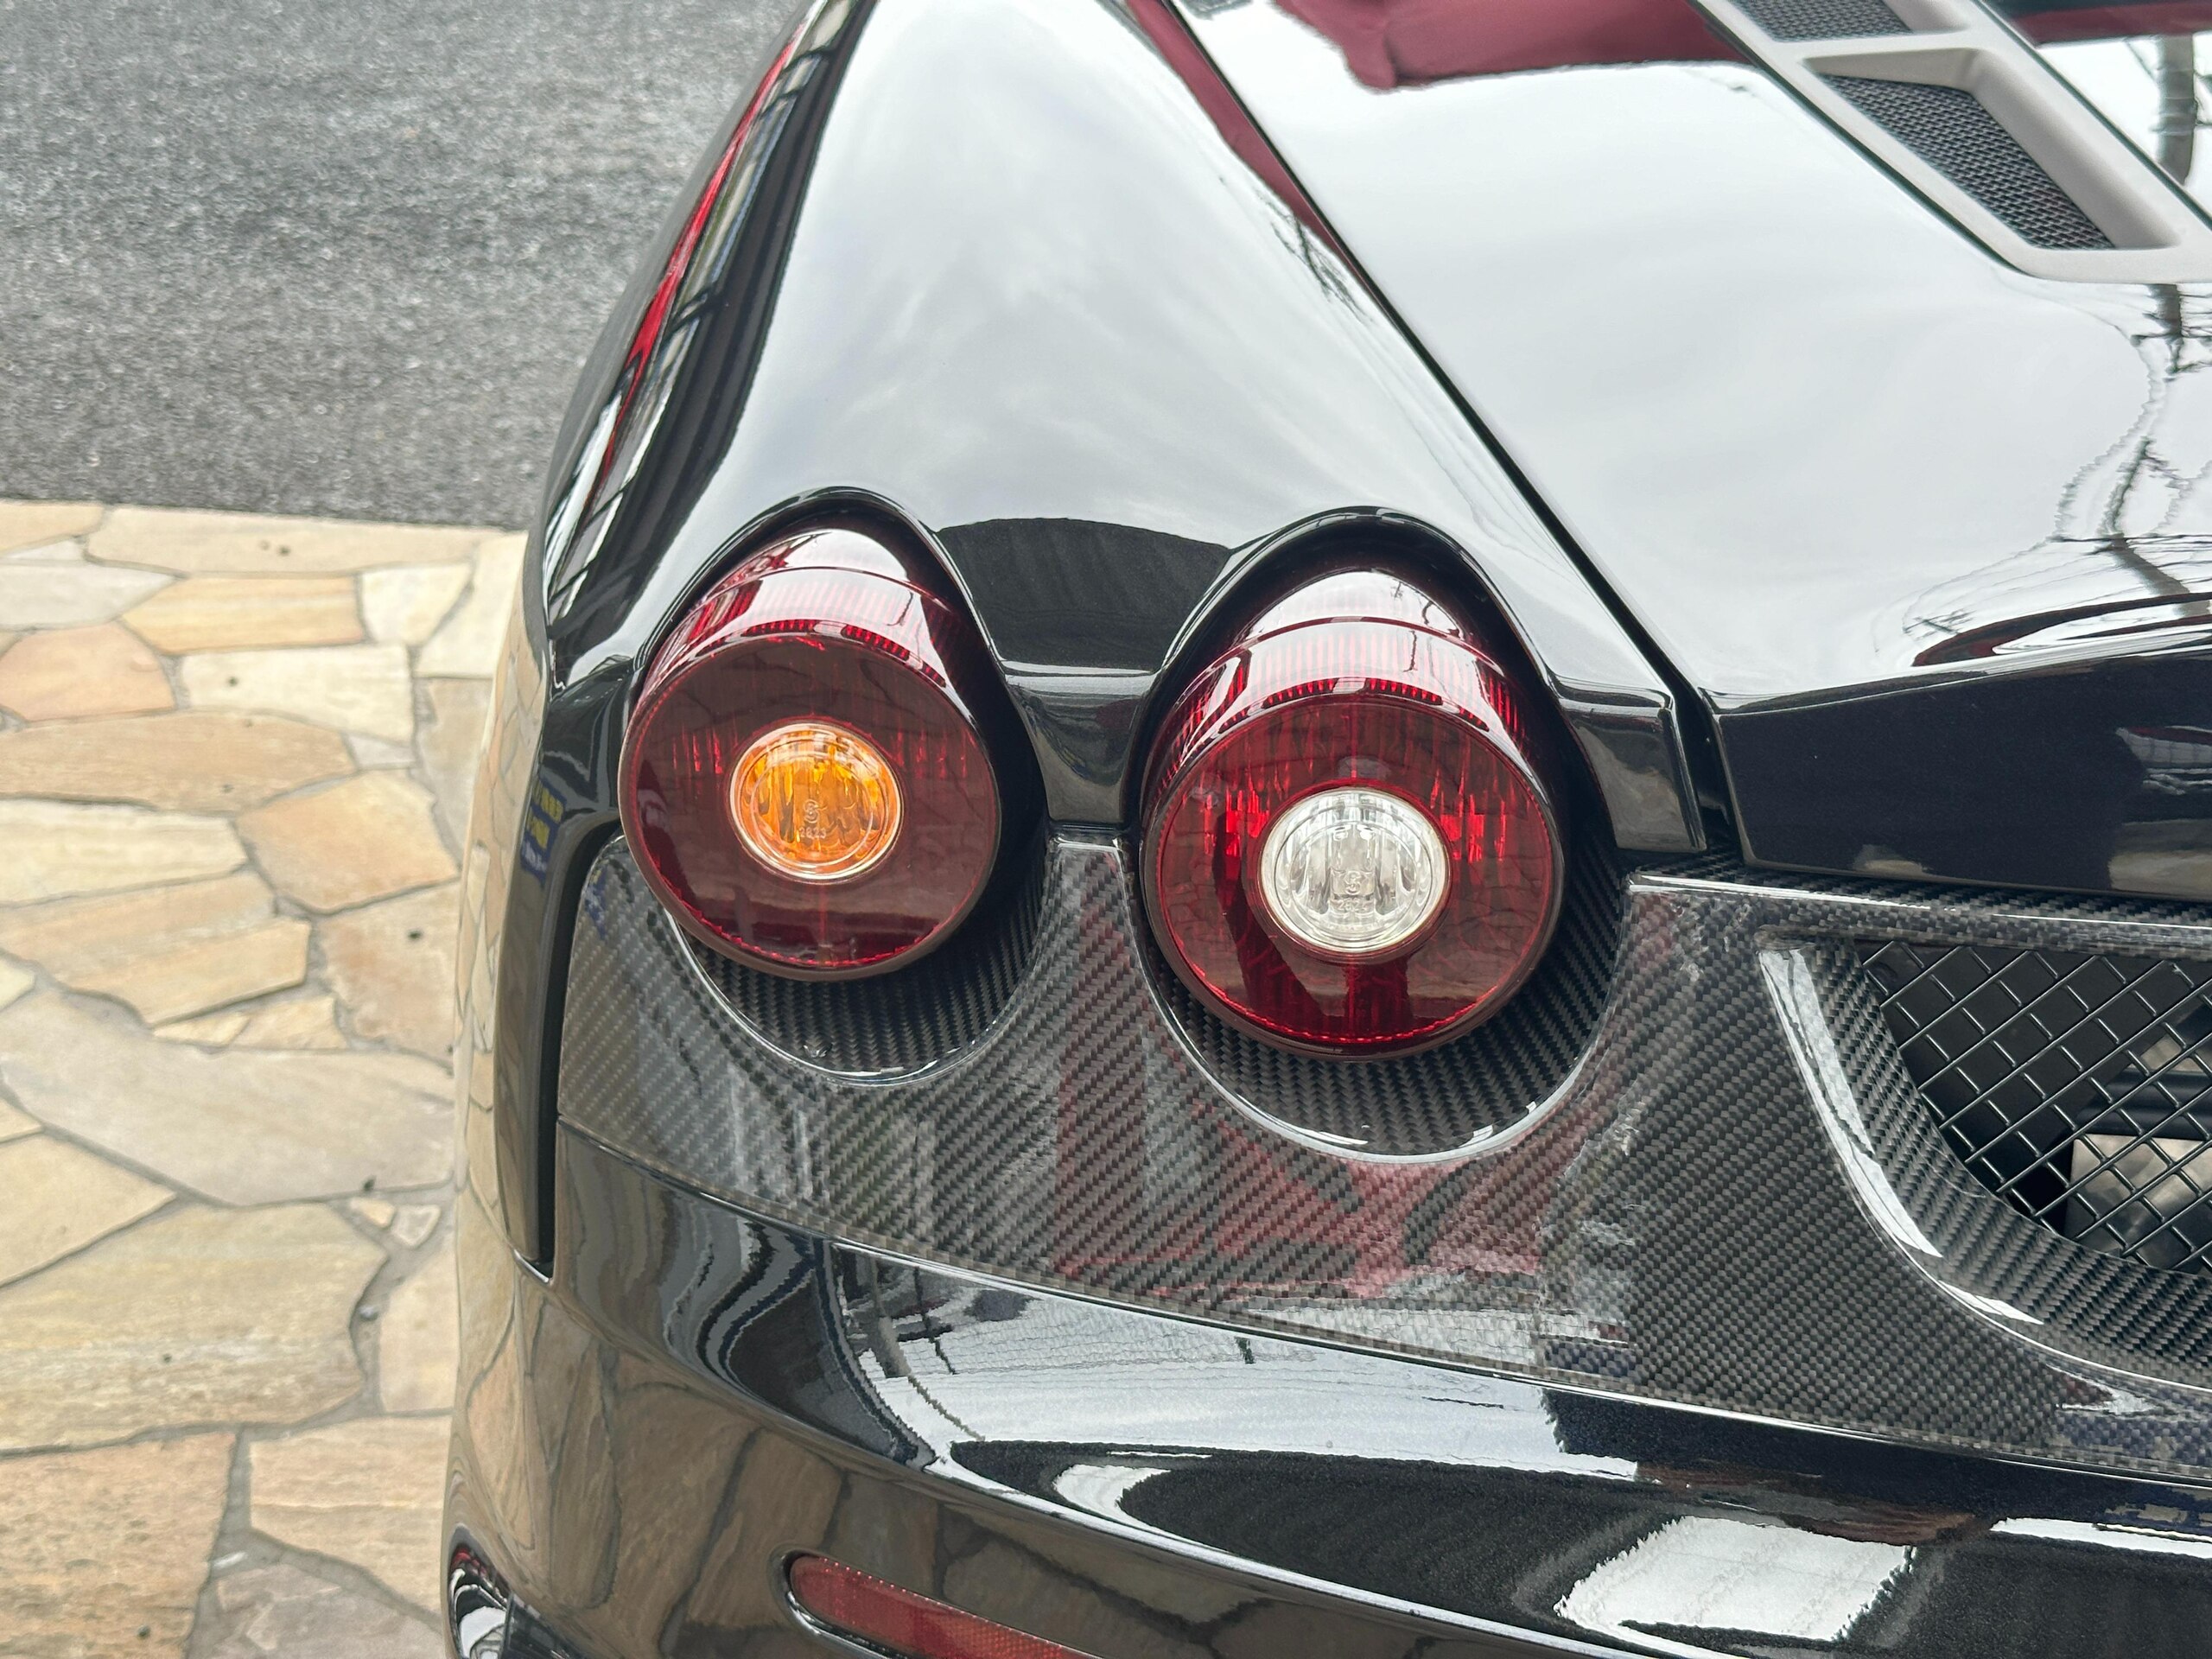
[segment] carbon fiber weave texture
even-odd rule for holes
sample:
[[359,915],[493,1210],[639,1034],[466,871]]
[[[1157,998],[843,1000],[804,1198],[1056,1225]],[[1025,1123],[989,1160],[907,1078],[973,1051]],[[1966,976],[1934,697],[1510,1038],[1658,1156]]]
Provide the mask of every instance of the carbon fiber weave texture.
[[[1830,940],[1769,943],[1809,965],[1876,1157],[1945,1281],[2019,1313],[2040,1342],[2060,1344],[2092,1363],[2132,1372],[2140,1383],[2157,1378],[2198,1389],[2212,1382],[2212,1283],[2202,1277],[2144,1267],[2063,1237],[1994,1195],[1963,1166],[1908,1072],[1851,945]],[[2143,1444],[2151,1446],[2165,1428],[2145,1423]]]
[[1036,868],[985,897],[992,912],[963,927],[917,970],[860,981],[798,981],[752,970],[696,943],[693,957],[737,1014],[759,1037],[788,1054],[849,1076],[891,1076],[916,1071],[976,1042],[1008,1003],[1027,971],[1042,897]]
[[1598,836],[1586,836],[1576,849],[1570,886],[1554,939],[1530,980],[1495,1017],[1450,1043],[1408,1055],[1350,1065],[1287,1052],[1236,1030],[1211,1013],[1185,987],[1145,938],[1152,975],[1172,1019],[1214,1080],[1258,1111],[1370,1153],[1420,1155],[1461,1148],[1481,1136],[1508,1129],[1559,1088],[1587,1048],[1607,997],[1621,934],[1624,877],[1616,849]]
[[[907,1079],[855,1081],[748,1040],[615,842],[592,872],[572,965],[560,1085],[563,1119],[618,1150],[772,1216],[857,1242],[1022,1280],[1249,1325],[1761,1415],[2056,1457],[2212,1468],[2206,1411],[2194,1388],[2148,1382],[2123,1414],[2104,1344],[2085,1341],[2078,1358],[2023,1336],[1962,1296],[1948,1260],[1918,1260],[1872,1220],[1776,1013],[1771,940],[1969,932],[2017,944],[2113,941],[2197,955],[2212,951],[2201,917],[2186,908],[2067,900],[2054,906],[1867,884],[1738,880],[1713,861],[1632,877],[1612,995],[1580,1066],[1541,1111],[1465,1153],[1417,1161],[1357,1158],[1298,1144],[1236,1102],[1179,1039],[1149,973],[1124,857],[1116,843],[1063,838],[1050,844],[1029,970],[999,1017],[969,1048]],[[1904,1079],[1860,980],[1813,972],[1806,1017],[1841,1020],[1846,1084],[1879,1089]],[[2005,1209],[1952,1166],[1952,1196]]]

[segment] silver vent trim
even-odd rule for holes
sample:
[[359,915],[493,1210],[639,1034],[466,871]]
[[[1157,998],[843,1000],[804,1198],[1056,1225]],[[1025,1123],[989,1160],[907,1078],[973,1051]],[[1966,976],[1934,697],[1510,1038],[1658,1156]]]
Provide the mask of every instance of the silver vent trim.
[[[1719,24],[1822,115],[2005,262],[2034,276],[2070,281],[2159,284],[2212,281],[2212,225],[2156,164],[2117,133],[2010,25],[1975,0],[1888,0],[1910,34],[1821,39],[1777,40],[1735,0],[1698,0]],[[1955,88],[1971,93],[2113,245],[2101,248],[2038,246],[1835,88],[1832,78],[1894,81]]]

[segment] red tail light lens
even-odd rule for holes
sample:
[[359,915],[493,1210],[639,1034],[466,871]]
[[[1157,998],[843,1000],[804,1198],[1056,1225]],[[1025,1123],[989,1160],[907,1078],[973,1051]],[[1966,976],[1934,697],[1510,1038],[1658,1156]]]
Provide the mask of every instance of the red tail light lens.
[[824,1557],[806,1555],[793,1560],[788,1572],[792,1599],[808,1616],[837,1631],[911,1659],[1088,1659],[1077,1650],[988,1621],[939,1601],[914,1593]]
[[1427,1045],[1465,1030],[1497,1009],[1531,971],[1552,933],[1565,884],[1558,820],[1514,686],[1463,625],[1421,591],[1396,578],[1361,571],[1323,579],[1270,607],[1185,693],[1168,716],[1147,787],[1142,880],[1154,925],[1179,973],[1204,1001],[1231,1020],[1287,1046],[1319,1052],[1382,1054]]
[[747,561],[700,600],[654,659],[628,730],[622,760],[623,825],[649,882],[683,925],[706,943],[770,970],[797,976],[855,976],[903,964],[944,939],[973,906],[997,861],[1002,804],[975,712],[988,670],[963,620],[920,585],[889,548],[855,530],[828,527],[791,536]]

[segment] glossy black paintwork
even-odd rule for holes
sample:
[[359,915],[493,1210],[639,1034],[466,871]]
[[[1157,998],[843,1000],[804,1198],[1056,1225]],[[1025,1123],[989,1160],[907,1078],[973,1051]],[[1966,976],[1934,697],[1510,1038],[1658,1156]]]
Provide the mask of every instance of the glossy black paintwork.
[[[1757,843],[1777,862],[1908,876],[1955,874],[2024,886],[2212,896],[2212,658],[2178,653],[2044,667],[2004,677],[1967,674],[1943,683],[1885,689],[1740,712],[1724,724],[1732,779]],[[2162,750],[2185,757],[2177,766],[2158,764]]]
[[772,1575],[786,1551],[809,1548],[1090,1651],[1285,1655],[1515,1653],[1661,1641],[1667,1652],[2194,1654],[2212,1602],[2212,1492],[1783,1428],[1214,1329],[910,1268],[709,1202],[569,1135],[563,1137],[561,1236],[552,1286],[518,1271],[487,1224],[463,1222],[463,1276],[479,1315],[467,1370],[455,1512],[532,1611],[582,1654],[731,1654],[785,1623]]
[[[2212,313],[2199,292],[2038,280],[2007,268],[1925,207],[1751,63],[1657,62],[1378,85],[1355,43],[1335,41],[1271,2],[1183,8],[1192,27],[1363,270],[1496,435],[1582,553],[1715,715],[1745,846],[1757,861],[1812,868],[1920,869],[1951,879],[2203,896],[2212,893],[2212,812],[2145,787],[2121,728],[2212,725],[2212,421],[2200,378],[2212,360]],[[2053,793],[2096,798],[2049,811]]]
[[807,1653],[780,1589],[783,1561],[808,1548],[1109,1659],[1146,1653],[1314,1656],[1345,1651],[1501,1659],[1548,1650],[1383,1604],[1363,1605],[1204,1552],[1185,1550],[972,1478],[940,1479],[925,1471],[933,1454],[878,1402],[847,1340],[830,1246],[725,1211],[694,1211],[673,1187],[575,1146],[591,1166],[563,1185],[557,1273],[550,1285],[514,1263],[487,1215],[465,1198],[459,1237],[469,1321],[447,1516],[449,1534],[471,1540],[512,1589],[529,1635],[518,1651],[598,1659]]
[[[1916,1452],[1256,1338],[1121,1388],[1098,1386],[1100,1363],[1194,1327],[899,1267],[709,1203],[569,1138],[556,1204],[547,1046],[556,1039],[578,877],[612,825],[610,774],[639,654],[747,529],[804,506],[817,491],[908,518],[945,556],[1004,660],[1064,817],[1114,822],[1161,664],[1196,639],[1235,587],[1317,524],[1377,524],[1468,554],[1546,663],[1618,825],[1678,819],[1682,771],[1663,726],[1666,687],[1505,485],[1459,413],[1360,302],[1318,220],[1234,170],[1166,74],[1147,33],[1090,0],[1004,7],[886,0],[870,32],[830,16],[791,68],[661,442],[582,584],[549,627],[541,594],[530,623],[551,682],[523,747],[532,851],[499,894],[503,940],[482,1122],[461,1204],[466,1324],[452,1520],[493,1550],[549,1632],[542,1645],[605,1659],[772,1651],[799,1640],[776,1587],[783,1553],[803,1545],[1103,1654],[1477,1654],[1592,1637],[1560,1611],[1606,1565],[1681,1521],[1917,1553],[1861,1636],[1907,1651],[2192,1652],[2202,1626],[2206,1496],[2185,1488]],[[1674,264],[1623,242],[1683,308],[1587,316],[1617,355],[1576,392],[1588,438],[1617,462],[1635,448],[1621,435],[1632,404],[1651,449],[1680,460],[1689,437],[1654,424],[1647,372],[1714,323]],[[1832,838],[1838,798],[1822,780],[1855,742],[1879,763],[1896,737],[1866,740],[1848,715],[1859,694],[1824,683],[1807,706],[1846,721],[1838,736],[1783,697],[1713,698],[1726,731],[1783,715],[1767,751],[1784,774],[1815,732],[1820,767],[1758,791]],[[999,1403],[1025,1414],[981,1429],[928,1411],[980,1327],[1017,1339]],[[1824,607],[1857,645],[1862,598],[1831,562],[1811,599],[1761,588],[1705,600],[1728,625]],[[1908,699],[2005,681],[1957,766],[2034,724],[2013,720],[2024,682],[1952,661],[1915,667]],[[1259,1376],[1319,1353],[1340,1371],[1322,1391],[1334,1426],[1286,1415]],[[644,291],[613,327],[565,443],[573,471]],[[1966,609],[1985,638],[2022,617],[2083,607],[1974,585]],[[2193,527],[2160,542],[2130,531],[2107,562],[2126,578],[2189,556]],[[1501,309],[1495,272],[1478,259],[1468,286],[1534,357],[1542,309]],[[1676,1626],[1661,1639],[1724,1650],[1777,1651],[1771,1637]],[[1550,274],[1587,302],[1596,258]],[[1740,348],[1720,353],[1726,385],[1758,389]],[[2065,828],[2054,868],[2102,849]],[[1764,438],[1770,456],[1806,429],[1810,406]],[[2090,648],[2083,678],[2134,671]],[[495,827],[491,855],[508,859],[514,826]]]
[[541,723],[535,752],[519,759],[531,771],[528,814],[514,827],[477,825],[474,833],[538,835],[543,850],[487,844],[486,853],[510,860],[511,877],[498,918],[499,948],[488,957],[493,970],[490,1096],[483,1102],[493,1131],[492,1170],[477,1169],[476,1178],[499,1213],[508,1236],[525,1258],[543,1265],[550,1249],[545,1223],[551,1202],[550,1148],[554,1109],[550,1095],[578,888],[598,848],[619,830],[614,773],[630,688],[626,673],[605,670],[529,712]]
[[[779,60],[733,154],[728,209],[709,215],[651,372],[669,390],[642,449],[598,442],[627,407],[625,355],[692,209],[679,202],[595,351],[566,423],[523,598],[530,646],[543,671],[537,777],[517,790],[542,841],[503,895],[493,1112],[500,1212],[526,1255],[545,1259],[550,1066],[576,881],[614,817],[613,767],[639,664],[676,616],[749,537],[830,505],[899,521],[943,558],[984,632],[1036,747],[1049,811],[1062,821],[1125,822],[1150,717],[1255,582],[1362,543],[1431,561],[1489,594],[1555,696],[1616,837],[1629,847],[1681,848],[1706,833],[1695,795],[1720,799],[1717,766],[1694,789],[1674,691],[1586,580],[1423,361],[1366,294],[1169,13],[1083,0],[1012,8],[1007,0],[821,7]],[[724,133],[688,187],[696,196],[731,141]],[[582,481],[590,513],[566,512]]]
[[[493,979],[479,1014],[490,1036],[488,1080],[476,1084],[462,1033],[463,1096],[488,1123],[491,1143],[473,1175],[518,1252],[543,1268],[550,1251],[551,1101],[548,1093],[578,886],[593,852],[618,827],[615,772],[627,710],[646,652],[578,664],[560,642],[611,625],[601,584],[644,566],[691,512],[743,399],[772,308],[781,260],[843,65],[859,35],[855,0],[833,0],[808,10],[696,166],[588,357],[558,439],[543,511],[528,543],[517,641],[535,671],[495,715],[490,763],[504,806],[471,826],[483,856],[499,864],[482,961]],[[710,222],[690,266],[702,291],[680,290],[663,324],[652,370],[665,397],[646,397],[628,356],[705,191],[716,175],[727,177],[728,212]],[[614,437],[631,439],[633,452],[609,454]],[[696,587],[718,571],[695,571]],[[464,975],[463,1024],[470,1015]]]
[[[1454,548],[1465,582],[1495,599],[1559,698],[1624,845],[1677,850],[1702,840],[1671,690],[1450,397],[1319,232],[1241,156],[1146,31],[1179,26],[1102,0],[1014,6],[1004,0],[885,1],[822,15],[771,89],[731,170],[730,206],[711,216],[649,382],[674,385],[641,455],[595,442],[607,414],[636,405],[610,342],[572,414],[553,497],[549,639],[556,685],[639,658],[741,538],[824,499],[874,503],[934,545],[969,599],[1038,747],[1051,811],[1064,821],[1125,823],[1135,742],[1177,649],[1247,572],[1325,525],[1350,523]],[[609,467],[623,483],[619,506],[570,529],[563,505]],[[645,308],[634,293],[609,342]]]

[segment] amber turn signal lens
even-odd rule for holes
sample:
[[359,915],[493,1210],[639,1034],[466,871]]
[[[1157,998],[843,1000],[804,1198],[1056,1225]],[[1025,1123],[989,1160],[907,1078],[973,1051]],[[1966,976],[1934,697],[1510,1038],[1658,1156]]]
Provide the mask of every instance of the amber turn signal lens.
[[798,977],[852,977],[908,963],[949,936],[978,900],[998,861],[1002,804],[977,714],[985,709],[1000,731],[1013,717],[974,627],[931,591],[893,547],[855,528],[828,525],[791,532],[761,549],[703,594],[655,655],[626,734],[620,807],[625,834],[657,896],[693,937],[751,965]]
[[740,758],[731,785],[732,817],[746,849],[767,867],[798,880],[826,882],[848,879],[868,870],[889,851],[899,828],[902,809],[898,783],[884,754],[864,738],[825,722],[801,721],[778,725],[758,737]]

